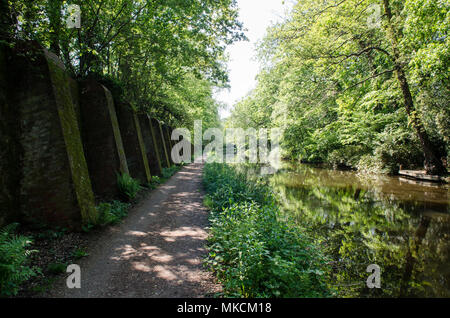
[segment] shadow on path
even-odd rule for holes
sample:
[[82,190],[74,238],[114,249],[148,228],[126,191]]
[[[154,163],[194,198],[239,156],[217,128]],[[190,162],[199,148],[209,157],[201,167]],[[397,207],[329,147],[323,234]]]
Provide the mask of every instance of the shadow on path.
[[80,261],[81,271],[81,289],[67,289],[65,279],[59,282],[51,293],[50,297],[202,297],[209,296],[221,290],[211,274],[202,266],[202,261],[206,254],[205,246],[207,237],[206,231],[208,212],[202,203],[203,195],[201,181],[203,164],[195,163],[185,167],[173,176],[169,181],[153,191],[135,207],[131,210],[127,219],[121,224],[109,229],[90,245],[88,257]]

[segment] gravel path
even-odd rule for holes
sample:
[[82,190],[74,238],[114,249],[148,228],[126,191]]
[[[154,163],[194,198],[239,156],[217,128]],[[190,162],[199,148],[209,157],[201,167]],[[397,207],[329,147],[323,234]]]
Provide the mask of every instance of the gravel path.
[[130,211],[129,215],[122,224],[111,228],[100,236],[96,242],[91,242],[88,252],[90,256],[78,262],[81,268],[81,289],[67,289],[65,279],[57,283],[51,293],[50,297],[206,297],[222,290],[211,274],[202,266],[202,260],[206,255],[205,247],[207,236],[206,228],[208,212],[202,203],[204,193],[202,189],[201,180],[203,164],[195,163],[185,167],[164,184],[152,192]]

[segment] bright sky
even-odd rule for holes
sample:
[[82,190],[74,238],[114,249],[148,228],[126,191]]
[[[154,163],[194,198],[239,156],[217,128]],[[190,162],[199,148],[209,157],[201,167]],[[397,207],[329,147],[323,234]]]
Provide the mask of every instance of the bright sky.
[[225,89],[215,94],[215,98],[227,105],[227,109],[219,111],[222,119],[230,115],[230,110],[234,104],[242,98],[252,89],[256,86],[256,82],[255,78],[259,70],[259,65],[256,59],[256,43],[263,38],[268,27],[276,22],[281,21],[284,16],[287,9],[292,6],[292,1],[287,1],[283,4],[284,0],[237,0],[240,10],[240,15],[239,20],[243,22],[244,26],[247,30],[246,35],[250,41],[241,41],[226,48],[230,58],[228,65],[231,89]]

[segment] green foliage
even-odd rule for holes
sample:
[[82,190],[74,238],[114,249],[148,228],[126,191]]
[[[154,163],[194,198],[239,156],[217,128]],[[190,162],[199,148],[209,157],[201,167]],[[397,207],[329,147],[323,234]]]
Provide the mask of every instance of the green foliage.
[[46,292],[51,290],[53,288],[54,284],[59,278],[57,277],[53,277],[49,278],[44,278],[42,283],[32,287],[31,290],[33,292],[38,294],[42,294]]
[[151,182],[156,185],[160,184],[162,183],[162,179],[158,176],[152,176]]
[[86,223],[88,224],[83,224],[81,228],[82,230],[83,231],[87,233],[91,231],[94,227],[95,229],[96,224],[92,223]]
[[184,164],[179,164],[181,165],[173,165],[169,168],[163,168],[162,171],[162,176],[152,176],[151,184],[147,184],[149,188],[154,189],[165,182],[168,179],[178,171],[181,169]]
[[112,224],[116,224],[128,215],[128,211],[130,204],[117,201],[113,201],[110,203],[102,203],[97,206],[98,211],[99,215],[98,225],[103,226]]
[[161,184],[164,182],[164,179],[163,179],[158,176],[152,176],[151,182],[146,185],[149,189],[155,189]]
[[313,242],[287,219],[280,219],[279,211],[272,194],[266,186],[254,180],[248,180],[245,174],[239,173],[232,167],[225,165],[214,163],[205,165],[204,178],[204,184],[208,194],[204,203],[212,210],[210,215],[211,229],[211,236],[209,240],[209,255],[207,263],[216,274],[224,286],[225,292],[228,296],[249,297],[319,297],[328,296],[328,291],[324,282],[325,274],[327,270],[326,260]]
[[173,165],[169,168],[163,168],[162,171],[162,175],[163,179],[167,179],[171,177],[173,175],[178,171],[179,171],[181,167],[177,165]]
[[35,236],[34,234],[34,238],[48,240],[54,240],[59,238],[63,236],[67,232],[67,228],[59,228],[57,227],[53,229],[43,229],[39,231]]
[[[232,0],[133,1],[123,0],[61,1],[35,0],[37,1],[18,0],[6,2],[1,10],[10,11],[11,25],[5,26],[12,40],[35,39],[61,57],[68,71],[76,78],[90,77],[97,78],[111,90],[116,98],[123,98],[142,111],[169,122],[173,126],[192,127],[194,119],[204,118],[206,125],[213,125],[218,121],[217,111],[218,105],[212,98],[213,88],[226,86],[228,79],[224,56],[226,45],[244,39],[242,24],[238,21],[237,4]],[[68,29],[65,22],[69,16],[68,7],[71,3],[79,5],[82,13],[82,29]]]
[[47,271],[52,274],[57,275],[66,272],[67,266],[67,264],[61,263],[52,263],[47,266]]
[[26,248],[31,244],[31,240],[27,237],[14,235],[14,231],[18,226],[17,222],[4,227],[0,231],[0,296],[7,296],[16,295],[19,289],[20,284],[24,282],[33,276],[35,276],[37,271],[27,265],[27,259],[32,251]]
[[76,259],[79,259],[85,257],[89,255],[86,251],[86,250],[82,248],[78,248],[72,252],[72,257]]
[[[284,157],[305,162],[327,162],[337,166],[346,166],[374,172],[395,172],[399,165],[415,167],[423,166],[425,147],[421,146],[412,119],[416,116],[423,125],[432,142],[433,152],[440,157],[449,157],[450,151],[450,94],[448,72],[450,61],[448,51],[450,6],[448,1],[407,0],[386,0],[392,9],[393,20],[389,22],[384,14],[384,1],[362,0],[337,1],[333,4],[318,0],[298,1],[284,21],[269,28],[267,36],[259,45],[259,56],[263,66],[256,88],[245,98],[236,104],[226,126],[263,128],[278,127],[283,129],[282,148]],[[405,98],[393,68],[396,61],[403,67],[413,99],[414,108],[408,113],[405,108]],[[381,27],[370,28],[366,21],[372,12],[368,7],[373,4],[381,5]],[[390,32],[393,28],[399,43],[395,49]],[[398,53],[399,61],[394,57]]]
[[408,130],[395,126],[387,126],[380,136],[375,148],[373,157],[379,162],[385,171],[389,173],[395,173],[399,170],[399,165],[402,165],[404,169],[420,166],[423,161],[423,156],[416,137]]
[[125,173],[121,174],[117,174],[117,182],[119,190],[122,196],[127,200],[131,200],[135,199],[138,193],[142,188],[138,180],[134,179],[129,175]]

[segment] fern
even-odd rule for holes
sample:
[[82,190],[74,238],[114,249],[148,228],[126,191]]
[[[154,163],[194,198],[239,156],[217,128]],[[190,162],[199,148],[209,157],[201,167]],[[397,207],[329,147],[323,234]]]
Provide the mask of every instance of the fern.
[[128,211],[130,204],[117,201],[113,201],[110,203],[100,203],[97,209],[99,213],[98,225],[103,226],[110,224],[117,224],[120,220],[124,218],[128,215]]
[[13,223],[0,230],[0,296],[7,296],[16,295],[19,289],[20,284],[27,280],[31,277],[36,275],[35,270],[26,265],[28,257],[33,251],[26,249],[32,242],[29,237],[14,235],[14,231],[18,228],[18,223]]
[[134,179],[129,175],[125,173],[123,174],[118,174],[117,178],[117,182],[119,189],[120,192],[126,199],[131,200],[135,198],[137,194],[142,188],[137,180]]

